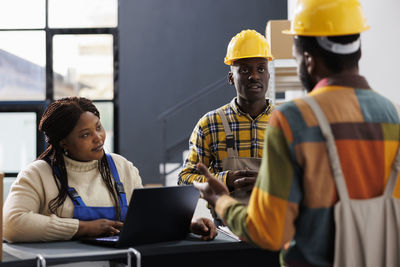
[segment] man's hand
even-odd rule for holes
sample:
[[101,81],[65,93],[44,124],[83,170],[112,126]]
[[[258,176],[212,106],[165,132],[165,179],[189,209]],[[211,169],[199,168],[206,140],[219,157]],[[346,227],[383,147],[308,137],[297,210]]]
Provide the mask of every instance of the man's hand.
[[106,219],[97,219],[99,220],[87,221],[79,221],[79,227],[77,232],[74,236],[74,238],[85,237],[91,237],[110,236],[115,235],[120,233],[120,229],[122,228],[123,224],[122,222],[118,221],[114,221]]
[[205,176],[207,180],[207,182],[203,183],[194,182],[194,186],[200,191],[200,196],[205,199],[208,203],[214,207],[217,200],[223,195],[229,195],[229,191],[227,187],[222,183],[215,178],[209,171],[205,165],[201,163],[197,163],[197,168],[201,174]]
[[196,218],[198,219],[191,221],[190,231],[195,234],[203,236],[200,238],[203,240],[213,240],[217,235],[217,230],[215,224],[210,220],[206,218]]
[[227,176],[227,180],[226,180],[228,188],[232,190],[243,191],[249,191],[253,188],[258,175],[258,171],[251,170],[245,169],[246,170],[230,171],[228,172]]

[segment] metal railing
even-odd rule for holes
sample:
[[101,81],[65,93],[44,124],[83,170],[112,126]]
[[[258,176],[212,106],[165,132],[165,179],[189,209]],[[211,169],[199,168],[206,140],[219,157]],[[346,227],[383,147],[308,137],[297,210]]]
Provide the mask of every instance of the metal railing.
[[[141,265],[141,255],[139,251],[133,248],[129,248],[127,249],[108,251],[88,252],[64,254],[56,256],[47,256],[46,259],[43,255],[39,254],[36,255],[36,267],[44,267],[48,265],[64,263],[80,262],[85,261],[91,261],[108,260],[110,256],[116,256],[127,255],[127,267],[135,266],[140,267]],[[134,256],[136,261],[135,260],[135,265],[132,264],[133,262],[132,256]]]
[[171,145],[166,144],[168,141],[167,136],[168,124],[168,120],[174,115],[186,108],[200,101],[202,98],[218,89],[227,84],[227,76],[225,75],[197,91],[196,93],[172,106],[163,112],[158,116],[158,120],[162,122],[162,128],[161,132],[162,136],[162,147],[163,155],[161,179],[165,185],[166,177],[167,175],[177,170],[179,168],[175,168],[167,172],[166,169],[166,165],[168,161],[168,154],[172,153],[171,148],[175,147],[183,142],[188,140],[189,136],[185,136],[179,139],[178,141]]

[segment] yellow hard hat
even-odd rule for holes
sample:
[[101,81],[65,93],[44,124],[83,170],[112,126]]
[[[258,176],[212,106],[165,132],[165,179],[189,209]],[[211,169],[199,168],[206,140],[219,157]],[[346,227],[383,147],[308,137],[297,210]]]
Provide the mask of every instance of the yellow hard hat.
[[357,0],[298,0],[293,20],[291,25],[291,29],[282,33],[303,36],[335,36],[357,34],[367,30],[371,27],[366,25],[366,20],[363,14],[360,2]]
[[224,63],[228,65],[232,65],[233,61],[244,58],[249,58],[258,57],[265,58],[269,61],[273,59],[271,52],[270,47],[267,41],[263,35],[254,30],[243,30],[231,39],[227,49],[227,53],[225,58]]

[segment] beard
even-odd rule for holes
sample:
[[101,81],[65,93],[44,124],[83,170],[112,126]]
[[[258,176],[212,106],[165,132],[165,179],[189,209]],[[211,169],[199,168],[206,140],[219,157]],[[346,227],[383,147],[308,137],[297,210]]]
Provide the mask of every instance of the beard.
[[305,64],[304,60],[303,60],[299,68],[299,78],[303,86],[307,91],[308,93],[312,91],[316,84],[317,83],[313,81],[311,77],[307,71],[307,68]]

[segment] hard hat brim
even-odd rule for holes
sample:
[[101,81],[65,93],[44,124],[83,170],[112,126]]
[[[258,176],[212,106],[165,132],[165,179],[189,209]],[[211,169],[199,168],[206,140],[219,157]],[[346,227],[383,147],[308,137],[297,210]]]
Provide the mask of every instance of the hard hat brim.
[[274,57],[271,55],[270,57],[258,56],[254,56],[242,57],[226,60],[224,60],[224,62],[225,64],[230,66],[233,65],[233,62],[241,59],[248,58],[264,58],[268,61],[270,61],[274,60]]
[[312,37],[313,36],[341,36],[348,35],[359,34],[370,29],[370,26],[365,26],[364,28],[358,31],[354,32],[343,33],[337,34],[333,34],[329,32],[312,32],[302,33],[291,30],[283,30],[282,33],[288,35],[308,36]]

